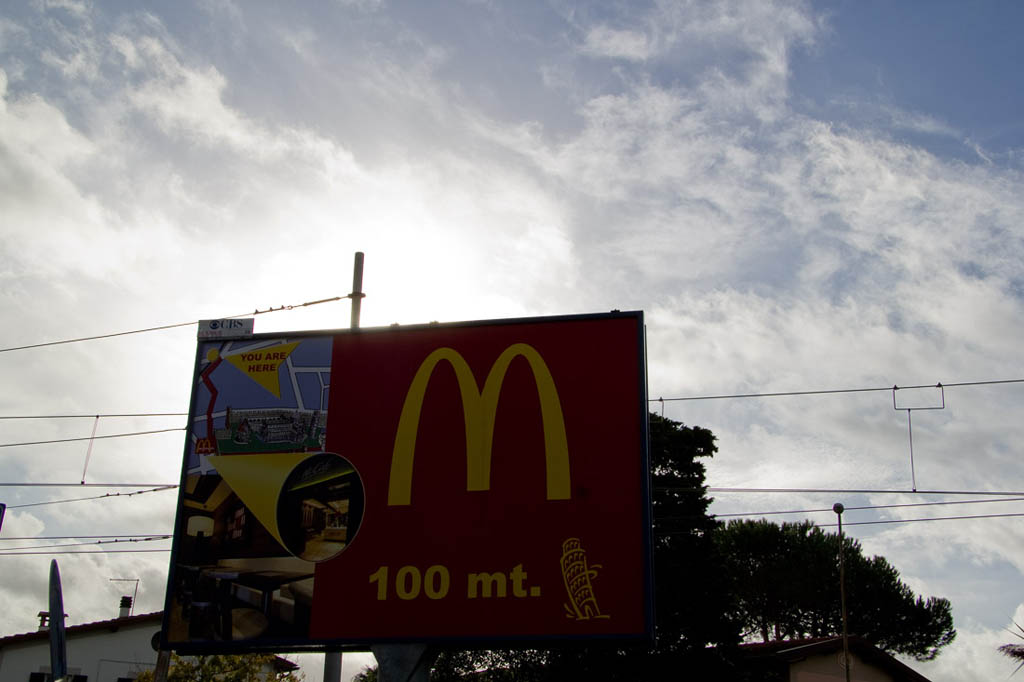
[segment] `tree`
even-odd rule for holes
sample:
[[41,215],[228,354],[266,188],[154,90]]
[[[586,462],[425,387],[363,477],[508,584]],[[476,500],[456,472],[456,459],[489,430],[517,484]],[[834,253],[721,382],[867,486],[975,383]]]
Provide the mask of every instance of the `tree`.
[[377,666],[364,666],[363,669],[352,678],[352,682],[378,682],[379,679]]
[[[716,543],[724,560],[724,570],[731,576],[744,635],[760,637],[764,641],[805,637],[833,636],[841,633],[842,619],[839,588],[838,535],[826,533],[809,522],[774,524],[765,520],[753,521],[732,521],[716,532]],[[861,636],[885,651],[910,655],[919,660],[931,660],[955,638],[950,603],[947,599],[915,596],[912,590],[900,580],[898,571],[882,557],[866,558],[857,540],[845,536],[843,540],[849,633]]]
[[[1014,643],[1010,643],[999,646],[998,650],[1008,657],[1019,663],[1013,674],[1020,670],[1024,665],[1024,644]],[[1009,631],[1014,635],[1020,639],[1024,640],[1024,629],[1014,621],[1014,625],[1019,632]]]
[[[279,682],[285,680],[301,681],[303,677],[300,672],[284,669],[277,657],[271,654],[221,655],[182,657],[173,654],[167,682]],[[152,682],[154,673],[150,671],[144,671],[138,675],[135,682]]]
[[654,647],[613,648],[606,645],[569,645],[547,650],[442,651],[432,670],[431,679],[437,681],[470,679],[486,682],[540,682],[565,679],[632,680],[677,676],[681,665],[692,672],[726,680],[729,676],[722,671],[730,666],[720,652],[706,649],[709,643],[727,647],[739,643],[739,625],[734,619],[727,577],[719,570],[713,533],[718,524],[707,513],[711,500],[706,494],[704,459],[717,451],[713,434],[705,428],[690,427],[652,413],[650,417],[650,448],[654,537],[655,606],[657,637]]

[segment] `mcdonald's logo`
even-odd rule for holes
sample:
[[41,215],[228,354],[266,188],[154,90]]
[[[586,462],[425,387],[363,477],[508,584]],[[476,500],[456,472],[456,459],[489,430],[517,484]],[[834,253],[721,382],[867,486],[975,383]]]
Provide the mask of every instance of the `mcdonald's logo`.
[[195,448],[195,454],[216,454],[217,451],[213,440],[209,438],[201,438],[196,441]]
[[538,393],[541,411],[545,449],[547,500],[559,500],[571,498],[571,486],[567,439],[562,409],[554,380],[545,362],[536,349],[524,342],[509,346],[494,362],[485,380],[482,393],[470,367],[459,352],[449,347],[442,347],[431,352],[421,364],[412,381],[405,398],[396,433],[389,480],[388,506],[410,505],[414,454],[421,411],[430,378],[439,363],[446,360],[455,372],[460,392],[464,418],[467,466],[467,491],[490,490],[490,463],[496,412],[502,385],[509,366],[514,359],[521,356],[529,363]]

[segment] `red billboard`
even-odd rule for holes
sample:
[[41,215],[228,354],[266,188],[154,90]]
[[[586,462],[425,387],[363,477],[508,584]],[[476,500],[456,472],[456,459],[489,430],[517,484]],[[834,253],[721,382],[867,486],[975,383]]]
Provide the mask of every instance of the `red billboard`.
[[302,649],[392,641],[538,642],[551,638],[649,638],[652,627],[643,313],[615,313],[211,340],[200,342],[167,601],[165,645],[180,650]]

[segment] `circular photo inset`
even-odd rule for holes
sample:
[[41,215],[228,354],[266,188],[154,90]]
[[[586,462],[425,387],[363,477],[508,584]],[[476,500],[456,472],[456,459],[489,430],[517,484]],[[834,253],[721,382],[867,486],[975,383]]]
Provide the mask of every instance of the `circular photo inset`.
[[301,461],[285,479],[278,502],[277,513],[278,529],[285,546],[294,555],[305,560],[315,562],[325,561],[338,555],[352,542],[360,526],[364,509],[364,490],[361,479],[355,468],[346,458],[334,453],[322,452]]

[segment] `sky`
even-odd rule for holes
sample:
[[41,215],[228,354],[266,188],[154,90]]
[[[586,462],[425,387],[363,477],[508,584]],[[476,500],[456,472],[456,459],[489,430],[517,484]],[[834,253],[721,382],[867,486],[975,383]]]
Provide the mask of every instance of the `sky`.
[[[24,0],[0,8],[0,370],[0,429],[0,501],[8,505],[0,549],[65,542],[9,539],[106,533],[165,534],[173,528],[174,491],[25,506],[137,489],[16,487],[22,482],[176,483],[181,467],[182,431],[44,445],[11,444],[181,427],[189,399],[195,326],[14,351],[21,346],[214,318],[349,294],[354,252],[366,252],[362,326],[630,310],[645,311],[651,410],[715,432],[720,450],[707,469],[716,512],[835,523],[832,503],[845,504],[844,530],[895,565],[915,592],[951,599],[958,637],[934,662],[909,664],[936,682],[1005,679],[1015,666],[996,652],[1013,621],[1024,624],[1024,529],[1021,502],[990,501],[1024,491],[1018,455],[1024,394],[1017,342],[1024,334],[1024,118],[1022,4],[1010,2],[744,1],[603,2],[462,0],[446,3],[345,0],[302,2]],[[140,579],[136,612],[162,609],[169,544],[149,542],[130,546],[162,551],[59,555],[70,625],[115,617],[118,598],[135,587],[110,578]],[[50,555],[0,556],[0,635],[33,630],[45,601]],[[256,315],[257,332],[347,327],[348,302]],[[51,416],[172,412],[168,417],[55,419]],[[346,678],[368,662],[367,654],[345,658]],[[973,504],[876,508],[885,505],[967,500]],[[319,680],[318,660],[303,657],[308,680]],[[975,494],[893,493],[912,489]]]

